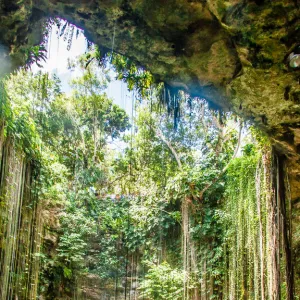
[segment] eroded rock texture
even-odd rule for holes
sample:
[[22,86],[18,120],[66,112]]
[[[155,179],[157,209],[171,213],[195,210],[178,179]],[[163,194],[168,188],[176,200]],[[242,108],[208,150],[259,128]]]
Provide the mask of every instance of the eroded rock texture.
[[222,107],[234,110],[240,114],[254,120],[260,126],[274,139],[277,149],[290,156],[296,156],[300,151],[300,89],[299,85],[300,71],[289,67],[287,63],[287,57],[300,43],[300,33],[299,6],[297,2],[281,0],[273,1],[241,1],[237,0],[227,1],[216,0],[200,1],[174,0],[158,1],[150,0],[116,1],[108,0],[101,1],[89,0],[82,1],[36,0],[11,1],[3,0],[1,7],[1,48],[0,59],[6,61],[6,69],[8,64],[6,55],[10,51],[13,67],[23,64],[29,47],[39,43],[42,37],[43,21],[50,16],[58,16],[66,19],[84,29],[88,38],[99,45],[105,51],[114,50],[131,58],[152,72],[158,80],[162,80],[175,87],[180,87],[197,96],[202,96]]
[[251,117],[277,139],[285,151],[296,152],[300,141],[298,129],[300,93],[299,84],[299,70],[289,69],[286,60],[287,56],[300,42],[300,33],[299,9],[296,1],[198,1],[176,0],[157,1],[151,0],[117,1],[76,1],[60,1],[56,0],[46,1],[14,1],[2,0],[1,33],[2,48],[8,50],[12,55],[13,66],[23,64],[29,46],[39,43],[42,37],[42,23],[48,16],[60,16],[86,30],[87,37],[107,51],[113,49],[132,58],[152,72],[158,80],[162,80],[173,86],[180,87],[195,95],[204,97],[222,107],[233,108],[241,114]]

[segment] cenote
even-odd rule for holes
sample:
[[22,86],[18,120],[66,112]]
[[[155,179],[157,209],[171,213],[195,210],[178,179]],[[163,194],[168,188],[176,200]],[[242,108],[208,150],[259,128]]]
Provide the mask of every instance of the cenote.
[[299,1],[272,1],[102,0],[21,0],[1,0],[0,6],[0,300],[128,299],[217,300],[298,300],[300,293],[300,188],[300,17]]

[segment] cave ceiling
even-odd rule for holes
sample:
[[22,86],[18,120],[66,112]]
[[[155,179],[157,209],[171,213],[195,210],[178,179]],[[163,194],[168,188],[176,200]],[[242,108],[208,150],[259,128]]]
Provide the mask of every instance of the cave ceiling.
[[113,47],[115,51],[128,57],[151,72],[158,81],[163,81],[172,87],[182,89],[194,96],[204,97],[210,102],[224,109],[231,110],[252,121],[271,137],[274,145],[279,152],[286,155],[294,164],[298,161],[300,153],[300,70],[296,62],[293,68],[289,63],[290,54],[300,52],[300,2],[296,0],[292,1],[278,0],[269,1],[213,0],[192,1],[184,0],[133,0],[129,1],[119,0],[89,0],[79,1],[49,0],[2,0],[0,11],[0,61],[3,73],[24,64],[26,55],[31,46],[39,44],[42,38],[45,20],[50,17],[60,17],[85,30],[87,38],[98,45],[104,51],[110,51]]

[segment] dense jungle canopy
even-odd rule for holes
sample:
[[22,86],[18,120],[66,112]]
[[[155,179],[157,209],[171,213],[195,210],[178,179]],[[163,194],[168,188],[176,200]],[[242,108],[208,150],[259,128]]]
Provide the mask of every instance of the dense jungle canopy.
[[[1,299],[227,299],[298,299],[300,293],[299,172],[299,59],[299,1],[117,1],[14,1],[3,0],[0,4],[0,50],[1,72],[0,101],[0,287]],[[87,42],[86,52],[74,61],[68,61],[70,71],[77,70],[66,93],[58,75],[45,72],[42,67],[49,57],[48,49],[52,29],[57,29],[57,38],[67,41],[67,47],[71,52],[73,38],[84,32]],[[126,83],[131,99],[130,111],[122,108],[106,94],[112,76]]]

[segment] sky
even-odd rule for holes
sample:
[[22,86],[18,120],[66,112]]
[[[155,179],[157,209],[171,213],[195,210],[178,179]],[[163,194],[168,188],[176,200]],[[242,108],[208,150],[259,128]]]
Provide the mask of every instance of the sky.
[[[79,76],[80,76],[81,72],[79,68],[72,70],[68,69],[68,61],[73,60],[87,51],[87,44],[83,30],[77,37],[74,33],[70,51],[68,48],[68,42],[63,39],[58,33],[58,28],[55,24],[52,28],[48,41],[48,46],[47,61],[42,63],[42,68],[40,68],[35,64],[32,69],[34,73],[42,69],[43,72],[47,72],[51,74],[55,74],[60,78],[62,85],[62,91],[68,94],[72,91],[69,84],[70,80]],[[132,110],[132,101],[133,97],[132,92],[129,92],[127,88],[127,84],[119,80],[115,80],[115,74],[112,70],[110,73],[111,80],[106,91],[108,95],[117,105],[126,110],[127,114],[131,116]]]
[[[37,72],[41,70],[50,74],[56,74],[61,81],[61,90],[67,94],[71,94],[71,89],[69,82],[76,77],[81,76],[82,72],[78,67],[71,71],[68,67],[68,61],[73,60],[87,51],[87,42],[83,31],[80,30],[80,33],[77,37],[74,33],[70,50],[68,50],[68,42],[63,39],[58,33],[59,29],[56,25],[53,25],[48,41],[47,50],[47,58],[46,62],[41,63],[42,69],[36,65],[32,66],[32,71]],[[118,105],[126,111],[130,119],[132,119],[132,106],[134,94],[127,89],[127,84],[119,80],[114,79],[116,75],[111,69],[110,74],[111,81],[105,92],[107,93],[108,97],[112,99],[114,103]],[[118,151],[122,151],[126,148],[126,144],[119,140],[114,140],[108,139],[108,147]]]
[[[42,63],[42,70],[51,74],[55,74],[60,78],[62,85],[62,91],[68,94],[71,90],[69,83],[71,79],[78,77],[82,71],[78,68],[71,71],[68,67],[68,61],[73,60],[87,51],[87,41],[82,30],[79,35],[75,34],[73,36],[72,45],[70,50],[68,50],[68,42],[63,39],[58,33],[58,27],[54,24],[48,40],[48,58],[46,62]],[[128,91],[126,83],[115,79],[115,73],[111,70],[111,80],[106,91],[108,95],[115,103],[125,110],[131,119],[132,115],[133,92]],[[123,148],[124,145],[120,145],[120,141],[116,141],[114,145],[118,148]],[[41,69],[36,65],[32,68],[34,72],[36,72]],[[243,140],[247,133],[243,131]]]

